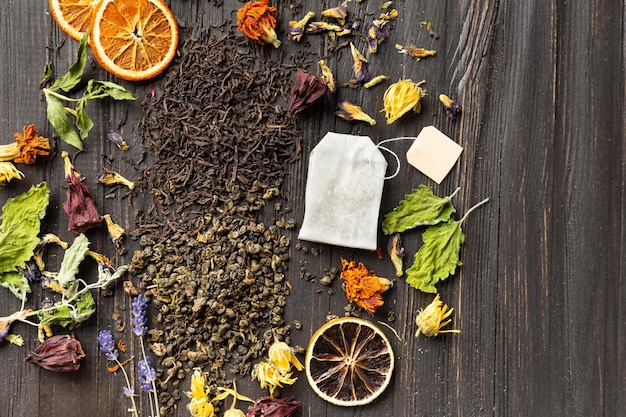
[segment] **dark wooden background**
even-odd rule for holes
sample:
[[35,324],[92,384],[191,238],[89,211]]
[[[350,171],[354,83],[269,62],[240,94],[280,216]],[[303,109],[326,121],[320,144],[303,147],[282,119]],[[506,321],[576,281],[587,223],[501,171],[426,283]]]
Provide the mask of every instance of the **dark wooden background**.
[[[395,1],[399,16],[395,30],[370,60],[371,73],[427,81],[423,112],[388,126],[379,112],[384,86],[368,91],[342,89],[336,97],[360,103],[378,121],[378,125],[351,124],[333,117],[333,102],[298,120],[304,136],[302,158],[291,166],[284,192],[292,196],[295,222],[302,222],[307,154],[327,131],[369,135],[377,142],[392,137],[417,135],[423,126],[434,125],[465,147],[459,163],[439,186],[403,162],[398,178],[386,182],[381,213],[389,212],[407,192],[422,183],[432,186],[439,196],[462,187],[455,201],[460,213],[487,196],[492,200],[466,220],[462,264],[455,276],[438,286],[443,299],[454,308],[453,325],[463,333],[430,339],[414,337],[414,315],[433,298],[409,287],[402,279],[385,295],[386,305],[372,320],[386,321],[389,310],[395,314],[394,326],[402,340],[387,331],[396,353],[396,372],[387,392],[373,404],[355,409],[342,409],[323,402],[310,389],[302,372],[296,384],[283,391],[303,402],[303,416],[621,416],[626,410],[625,170],[625,2],[621,0],[564,1],[550,0],[407,1]],[[122,376],[109,374],[95,339],[98,329],[111,327],[113,311],[128,319],[129,301],[118,286],[113,297],[98,297],[98,313],[85,325],[75,330],[88,356],[78,373],[57,375],[22,362],[27,351],[37,346],[36,329],[16,323],[11,330],[25,336],[25,347],[0,344],[0,416],[124,416],[128,404],[121,393]],[[34,122],[44,136],[52,136],[39,86],[45,61],[51,60],[57,77],[73,62],[77,45],[56,27],[44,0],[11,0],[0,10],[0,143],[11,143],[13,133]],[[107,154],[114,155],[112,167],[132,179],[137,172],[105,138],[108,129],[120,130],[131,146],[128,157],[139,159],[143,142],[136,128],[142,112],[139,102],[106,102],[89,104],[95,127],[87,140],[86,152],[76,155],[76,166],[85,176],[94,177]],[[288,277],[293,286],[286,309],[286,321],[300,320],[303,329],[291,331],[294,345],[304,346],[328,313],[341,315],[346,302],[338,280],[333,285],[335,295],[314,292],[323,286],[299,279],[299,260],[306,255],[293,249]],[[0,204],[45,179],[53,192],[44,229],[72,241],[61,205],[65,200],[61,150],[74,151],[58,139],[52,155],[22,169],[27,179],[0,189]],[[225,0],[222,5],[206,0],[173,0],[168,2],[186,35],[232,19],[242,2]],[[280,11],[281,51],[306,53],[312,72],[325,47],[317,37],[308,47],[285,40],[287,21],[300,18],[309,10],[319,12],[340,2],[302,1],[302,10],[294,15],[295,1],[273,1]],[[321,276],[328,266],[340,266],[340,256],[360,260],[381,275],[394,276],[390,263],[369,252],[302,242],[323,252],[318,258],[308,257],[308,272]],[[98,206],[130,231],[134,228],[133,209],[146,202],[150,195],[135,195],[132,201],[119,189],[113,198],[105,198],[111,189],[90,185]],[[436,57],[416,62],[396,52],[393,44],[410,42],[438,50]],[[147,95],[149,84],[122,82],[109,75],[90,59],[86,76],[120,82],[140,97]],[[448,121],[436,99],[441,92],[457,97],[464,110],[457,122]],[[19,301],[0,287],[0,316],[19,309]],[[333,68],[341,83],[352,76],[348,49]],[[93,248],[113,256],[114,250],[104,233],[90,233]],[[240,391],[255,398],[262,394],[255,381],[239,380]],[[405,237],[409,264],[420,243],[419,232]],[[378,14],[381,1],[365,0],[349,6]],[[441,39],[430,40],[420,21],[431,21]],[[130,261],[134,242],[128,241],[129,254],[113,258],[119,264]],[[402,156],[409,144],[397,143],[390,146]],[[175,415],[188,416],[183,398]],[[378,245],[387,246],[381,232]],[[60,261],[50,258],[51,270]],[[295,227],[292,246],[298,241]]]

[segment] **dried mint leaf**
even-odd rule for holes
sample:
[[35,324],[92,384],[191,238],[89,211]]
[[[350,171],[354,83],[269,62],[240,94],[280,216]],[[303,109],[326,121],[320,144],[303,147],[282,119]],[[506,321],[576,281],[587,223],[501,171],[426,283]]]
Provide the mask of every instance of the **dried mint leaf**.
[[[14,274],[17,267],[24,267],[27,261],[31,259],[38,244],[41,221],[45,214],[49,201],[49,195],[50,191],[46,183],[42,181],[39,185],[33,186],[29,191],[7,201],[2,209],[0,232],[0,285],[11,289],[21,300],[30,289],[26,281],[18,282]],[[11,274],[5,277],[6,272]]]
[[452,197],[461,189],[459,188],[450,196],[443,198],[436,196],[431,188],[422,184],[418,188],[413,190],[411,194],[407,194],[397,207],[384,216],[382,224],[383,232],[387,235],[398,232],[402,232],[420,226],[428,226],[448,221],[456,211],[451,202]]
[[11,291],[18,299],[23,300],[26,298],[27,293],[31,292],[31,290],[27,278],[21,273],[17,271],[11,271],[0,274],[0,286],[4,287]]
[[456,267],[461,265],[459,258],[459,254],[460,248],[465,239],[461,229],[461,223],[455,220],[451,220],[447,222],[428,227],[422,236],[424,242],[416,254],[415,260],[412,266],[406,270],[407,278],[407,283],[413,287],[428,293],[436,293],[435,284],[445,279],[450,275],[455,273]]
[[66,290],[66,294],[67,298],[71,298],[75,295],[78,288],[78,280],[75,278],[81,263],[84,259],[90,243],[87,237],[81,233],[75,238],[73,243],[66,251],[59,271],[56,280],[62,288]]
[[481,205],[489,201],[488,197],[471,208],[460,221],[451,219],[444,223],[441,223],[428,227],[422,236],[423,244],[417,252],[413,265],[406,270],[408,284],[424,292],[431,293],[437,293],[435,285],[455,273],[456,267],[461,265],[459,257],[461,245],[465,242],[465,236],[462,231],[462,224],[470,213]]

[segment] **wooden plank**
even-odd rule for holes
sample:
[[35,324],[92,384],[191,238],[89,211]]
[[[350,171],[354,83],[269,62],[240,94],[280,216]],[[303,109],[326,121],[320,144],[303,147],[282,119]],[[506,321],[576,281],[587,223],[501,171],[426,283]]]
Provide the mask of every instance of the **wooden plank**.
[[[385,295],[385,306],[370,320],[387,322],[399,333],[400,341],[388,332],[396,354],[396,371],[391,385],[379,400],[358,410],[337,408],[316,397],[301,372],[297,383],[282,392],[303,402],[303,416],[478,415],[584,415],[618,415],[626,406],[624,304],[626,300],[624,242],[625,127],[624,24],[626,2],[595,0],[584,5],[568,2],[482,0],[469,2],[396,2],[400,17],[390,36],[369,59],[371,75],[386,74],[391,80],[370,90],[343,88],[297,119],[303,134],[302,153],[290,167],[283,189],[297,225],[290,233],[293,248],[303,216],[308,154],[327,131],[367,135],[377,142],[390,138],[417,135],[423,126],[434,125],[465,147],[458,164],[439,186],[409,166],[402,157],[410,142],[401,140],[388,146],[402,158],[399,174],[386,182],[380,214],[390,211],[406,193],[421,183],[432,185],[437,195],[447,195],[462,187],[454,201],[460,215],[486,196],[491,201],[469,217],[463,227],[466,237],[457,274],[438,286],[443,300],[455,309],[452,324],[463,332],[432,339],[414,337],[416,312],[433,299],[400,281]],[[122,394],[123,376],[109,374],[95,339],[99,329],[114,327],[113,312],[130,322],[130,300],[118,286],[111,296],[97,295],[98,312],[87,324],[74,330],[88,356],[77,374],[53,374],[22,362],[26,352],[37,345],[35,328],[15,323],[11,331],[25,335],[25,347],[0,344],[0,362],[5,367],[0,396],[6,399],[1,416],[124,415],[129,402]],[[56,77],[63,73],[74,59],[78,44],[59,31],[42,2],[24,0],[12,3],[0,13],[2,48],[0,54],[0,127],[6,144],[26,123],[35,123],[43,136],[53,137],[39,85],[44,63],[51,59]],[[20,166],[27,179],[0,189],[0,205],[44,179],[52,187],[51,200],[44,228],[72,242],[62,204],[66,199],[60,150],[70,150],[77,168],[89,179],[105,166],[138,179],[145,162],[138,124],[142,116],[142,102],[150,93],[151,84],[122,82],[107,74],[90,58],[87,77],[119,82],[140,98],[135,102],[101,102],[88,105],[95,125],[88,139],[86,152],[76,154],[58,139],[53,153],[33,166]],[[340,257],[361,261],[382,276],[394,276],[388,260],[366,251],[302,242],[308,253],[291,248],[288,276],[293,288],[286,304],[285,321],[300,321],[303,329],[290,331],[292,343],[305,348],[313,331],[331,314],[342,315],[347,304],[339,280],[332,284],[333,296],[318,281],[328,267],[340,267]],[[277,1],[283,44],[279,50],[263,49],[267,56],[298,54],[309,70],[317,73],[317,61],[324,57],[341,84],[353,77],[349,47],[332,54],[326,38],[310,36],[302,45],[286,40],[287,22],[337,4],[304,1],[299,3]],[[169,2],[186,38],[233,19],[241,1],[189,1]],[[387,126],[380,111],[385,86],[402,78],[427,81],[423,112]],[[136,226],[136,210],[147,206],[150,195],[88,184],[100,209],[131,230]],[[348,123],[333,116],[337,102],[345,99],[359,104],[379,122],[375,126]],[[138,242],[128,239],[126,255],[118,255],[101,229],[87,233],[95,250],[110,254],[117,265],[129,261]],[[395,50],[394,45],[412,42],[438,50],[436,56],[417,62]],[[458,99],[463,108],[462,118],[454,122],[447,119],[436,97],[442,92]],[[109,129],[121,132],[132,148],[123,155],[104,138]],[[0,292],[0,317],[20,308],[20,302],[3,288]],[[421,230],[404,234],[408,265],[421,244]],[[238,377],[239,391],[254,398],[263,394],[256,382]],[[379,13],[379,4],[371,1],[348,5],[365,16]],[[186,416],[184,392],[189,389],[189,377],[182,382],[176,416]],[[139,351],[128,326],[120,335],[129,343],[129,355]],[[54,250],[46,265],[58,271],[62,252]],[[440,39],[430,39],[420,21],[431,21]],[[300,278],[301,267],[317,278],[314,283]],[[28,304],[35,307],[43,295],[36,290]],[[93,265],[80,272],[93,279]],[[380,233],[379,246],[386,248],[386,238]],[[145,415],[148,398],[139,398]],[[151,83],[158,91],[163,78]]]

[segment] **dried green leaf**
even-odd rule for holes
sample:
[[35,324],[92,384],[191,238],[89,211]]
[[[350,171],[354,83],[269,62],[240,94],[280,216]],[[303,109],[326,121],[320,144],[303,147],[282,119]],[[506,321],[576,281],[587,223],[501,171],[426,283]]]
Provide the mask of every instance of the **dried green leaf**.
[[68,305],[60,305],[60,303],[56,303],[59,305],[51,309],[45,310],[40,310],[38,315],[39,321],[40,326],[49,325],[58,325],[63,327],[67,327],[69,325],[73,322],[72,311]]
[[422,236],[424,242],[416,254],[415,260],[412,266],[406,270],[407,278],[407,283],[413,287],[428,293],[436,293],[435,284],[445,279],[450,275],[455,273],[456,267],[461,265],[459,254],[460,248],[465,239],[460,222],[453,220],[428,227]]
[[[9,272],[15,272],[17,267],[24,267],[26,262],[31,259],[38,244],[41,221],[45,215],[49,200],[50,191],[44,181],[38,185],[31,187],[29,191],[7,201],[2,209],[0,232],[0,275]],[[3,278],[7,287],[22,288],[18,293],[25,294],[28,286],[27,281],[24,285],[17,283],[14,276]]]
[[81,139],[72,126],[68,112],[59,98],[51,94],[51,92],[44,90],[47,103],[47,116],[48,120],[59,136],[63,141],[80,150],[83,150],[83,144]]
[[107,96],[117,100],[134,100],[136,99],[131,92],[127,90],[123,87],[113,82],[90,80],[85,93],[85,97],[90,98],[102,98]]
[[385,215],[382,224],[383,232],[387,235],[398,232],[402,232],[420,226],[428,226],[448,221],[456,211],[451,202],[452,197],[461,189],[459,188],[450,196],[443,198],[435,196],[432,189],[422,184],[418,188],[413,190],[411,194],[407,194],[405,197],[394,210]]
[[455,273],[456,267],[461,265],[460,256],[460,249],[465,240],[465,236],[462,231],[462,224],[470,213],[490,199],[485,199],[469,209],[463,218],[458,221],[451,219],[444,223],[441,223],[428,227],[422,236],[423,244],[416,255],[414,263],[406,272],[407,276],[407,283],[423,292],[436,293],[435,285]]
[[90,242],[85,235],[81,233],[75,238],[73,243],[66,251],[59,271],[57,275],[56,280],[62,288],[66,290],[66,297],[71,298],[75,295],[78,287],[78,281],[76,277],[80,265],[84,258],[89,247]]
[[76,61],[71,65],[66,74],[56,80],[50,88],[50,89],[55,91],[59,89],[63,90],[64,92],[68,92],[74,88],[81,81],[86,63],[87,59],[88,45],[88,35],[86,32],[81,40],[78,48]]
[[6,288],[12,292],[17,298],[21,300],[25,300],[28,292],[29,294],[31,291],[28,281],[23,274],[17,271],[11,271],[0,274],[0,286]]
[[80,296],[76,302],[76,309],[72,311],[72,316],[74,325],[75,324],[85,321],[90,318],[93,313],[95,312],[96,308],[95,302],[92,293],[89,291],[84,291]]
[[86,108],[88,99],[83,97],[76,105],[76,125],[79,131],[80,138],[84,140],[88,135],[89,131],[93,128],[93,122],[91,118],[87,115]]

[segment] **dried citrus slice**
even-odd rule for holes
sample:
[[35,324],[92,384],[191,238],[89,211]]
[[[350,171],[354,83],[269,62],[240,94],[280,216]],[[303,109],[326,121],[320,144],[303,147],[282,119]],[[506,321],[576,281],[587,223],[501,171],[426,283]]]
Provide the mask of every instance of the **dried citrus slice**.
[[388,339],[378,328],[366,320],[349,317],[333,319],[320,327],[313,335],[307,349],[305,366],[307,378],[312,389],[323,399],[333,404],[341,406],[356,406],[370,403],[384,391],[390,382],[394,365],[394,355]]
[[93,12],[100,0],[49,0],[50,11],[58,26],[73,39],[80,40],[89,28]]
[[166,69],[174,57],[178,42],[178,29],[176,21],[169,8],[161,0],[101,0],[94,13],[90,28],[90,43],[94,56],[105,69],[120,78],[131,80],[142,80],[151,78],[159,74]]

